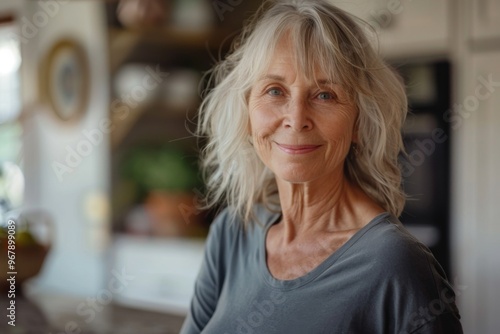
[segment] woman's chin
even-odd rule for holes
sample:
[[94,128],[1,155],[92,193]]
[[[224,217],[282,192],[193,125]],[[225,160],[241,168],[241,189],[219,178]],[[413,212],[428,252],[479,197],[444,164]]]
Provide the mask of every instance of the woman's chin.
[[307,172],[293,172],[275,173],[276,178],[283,182],[295,184],[301,184],[314,181],[318,178],[318,174],[314,174],[309,171]]

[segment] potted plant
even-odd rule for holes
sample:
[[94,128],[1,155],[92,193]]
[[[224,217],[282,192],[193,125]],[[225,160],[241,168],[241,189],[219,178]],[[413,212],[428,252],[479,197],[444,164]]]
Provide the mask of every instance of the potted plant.
[[201,184],[195,158],[176,148],[165,146],[161,147],[142,147],[131,150],[125,157],[122,170],[122,177],[133,184],[136,191],[136,197],[139,204],[129,215],[127,222],[127,230],[133,233],[148,234],[158,236],[201,236],[204,232],[201,223],[202,216],[196,206],[197,200],[196,190]]

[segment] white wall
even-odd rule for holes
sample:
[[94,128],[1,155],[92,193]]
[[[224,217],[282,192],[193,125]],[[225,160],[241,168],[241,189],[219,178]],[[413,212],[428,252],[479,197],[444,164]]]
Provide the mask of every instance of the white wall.
[[[456,21],[457,35],[457,43],[453,54],[456,67],[455,104],[468,105],[462,112],[463,125],[457,128],[454,134],[453,151],[454,163],[453,184],[453,219],[455,223],[454,244],[454,266],[464,292],[459,297],[459,306],[462,312],[465,333],[497,333],[500,326],[500,318],[497,313],[500,308],[500,290],[497,286],[500,282],[500,226],[498,217],[500,216],[500,145],[500,23],[498,19],[500,11],[500,2],[496,0],[460,0],[458,4]],[[488,82],[490,78],[497,84],[487,87],[482,84],[484,78]]]
[[[38,1],[1,0],[0,12],[13,11],[21,26],[27,26],[26,19],[37,27],[37,33],[20,34],[25,39],[22,43],[22,69],[23,103],[25,107],[24,134],[24,162],[26,177],[26,207],[44,208],[54,217],[55,229],[55,242],[41,274],[35,283],[38,288],[81,295],[93,295],[103,286],[107,274],[103,254],[103,246],[109,233],[107,203],[109,196],[109,152],[108,139],[105,135],[100,142],[92,146],[91,152],[71,173],[65,174],[60,181],[52,168],[55,161],[65,164],[67,145],[74,149],[86,139],[81,132],[98,129],[99,122],[107,117],[109,103],[106,28],[104,5],[99,1],[48,1],[44,10]],[[89,103],[84,117],[76,124],[69,125],[58,121],[47,106],[41,105],[38,73],[41,60],[53,44],[61,38],[70,38],[80,43],[86,51],[90,64],[90,86]],[[44,24],[43,17],[48,18]]]

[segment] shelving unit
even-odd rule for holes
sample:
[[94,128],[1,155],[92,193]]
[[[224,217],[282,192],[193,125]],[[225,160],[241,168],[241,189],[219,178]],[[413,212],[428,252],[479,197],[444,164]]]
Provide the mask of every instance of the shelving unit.
[[[134,208],[143,213],[147,210],[148,200],[141,201],[120,174],[125,155],[138,147],[147,149],[162,146],[172,146],[183,151],[187,159],[195,160],[198,154],[197,140],[192,134],[196,126],[196,112],[201,100],[198,91],[190,91],[188,102],[178,98],[177,90],[182,85],[175,80],[181,80],[186,74],[197,81],[191,88],[198,90],[204,72],[210,69],[228,50],[232,40],[240,30],[241,23],[251,8],[256,8],[260,3],[245,2],[228,12],[225,19],[216,23],[210,28],[203,31],[186,30],[167,24],[153,28],[127,28],[120,25],[116,17],[116,3],[107,3],[109,52],[112,92],[110,111],[113,130],[111,134],[111,165],[113,240],[110,256],[114,267],[127,268],[127,272],[136,277],[146,277],[146,281],[141,279],[130,283],[115,299],[118,304],[184,315],[188,308],[196,275],[203,257],[204,239],[200,230],[206,234],[213,215],[209,213],[197,213],[191,217],[196,220],[201,214],[201,222],[184,225],[180,230],[187,231],[189,237],[172,235],[157,235],[139,236],[127,233],[126,220]],[[146,102],[133,107],[123,104],[121,93],[112,85],[126,66],[131,66],[140,73],[147,66],[169,74],[156,90],[149,95]],[[128,108],[128,113],[116,112],[120,108]],[[171,95],[175,101],[167,99],[169,86]]]
[[[196,112],[201,100],[199,92],[195,91],[183,106],[167,104],[164,98],[166,93],[163,81],[151,95],[147,102],[133,107],[126,104],[113,85],[121,70],[130,65],[157,68],[161,71],[174,74],[178,71],[186,71],[198,76],[196,86],[198,91],[204,74],[228,51],[232,40],[238,33],[244,20],[260,3],[238,5],[221,20],[217,21],[209,28],[203,30],[187,29],[175,26],[169,21],[157,26],[126,28],[119,22],[116,12],[118,4],[113,2],[106,5],[108,21],[109,61],[111,76],[111,91],[115,95],[111,96],[110,117],[112,124],[111,140],[112,156],[112,185],[115,199],[123,195],[123,181],[120,176],[121,159],[132,149],[139,146],[155,146],[170,145],[185,151],[187,156],[196,157],[198,153],[197,139],[192,135],[196,125]],[[130,196],[125,200],[112,206],[113,229],[118,232],[124,231],[124,218],[132,204]],[[123,112],[114,112],[122,108],[128,108],[125,118]],[[173,80],[171,77],[166,77],[165,81]],[[172,86],[177,84],[172,81]]]

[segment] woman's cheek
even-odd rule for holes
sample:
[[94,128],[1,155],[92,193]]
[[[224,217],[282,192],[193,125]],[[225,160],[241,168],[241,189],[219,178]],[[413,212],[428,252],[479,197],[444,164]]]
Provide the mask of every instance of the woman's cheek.
[[351,144],[351,137],[347,135],[343,137],[338,141],[338,147],[336,151],[336,156],[337,154],[336,160],[339,161],[344,161],[347,156],[349,152]]
[[256,151],[261,160],[265,163],[270,159],[272,148],[272,133],[268,127],[265,127],[260,129],[254,129],[253,136],[253,144]]

